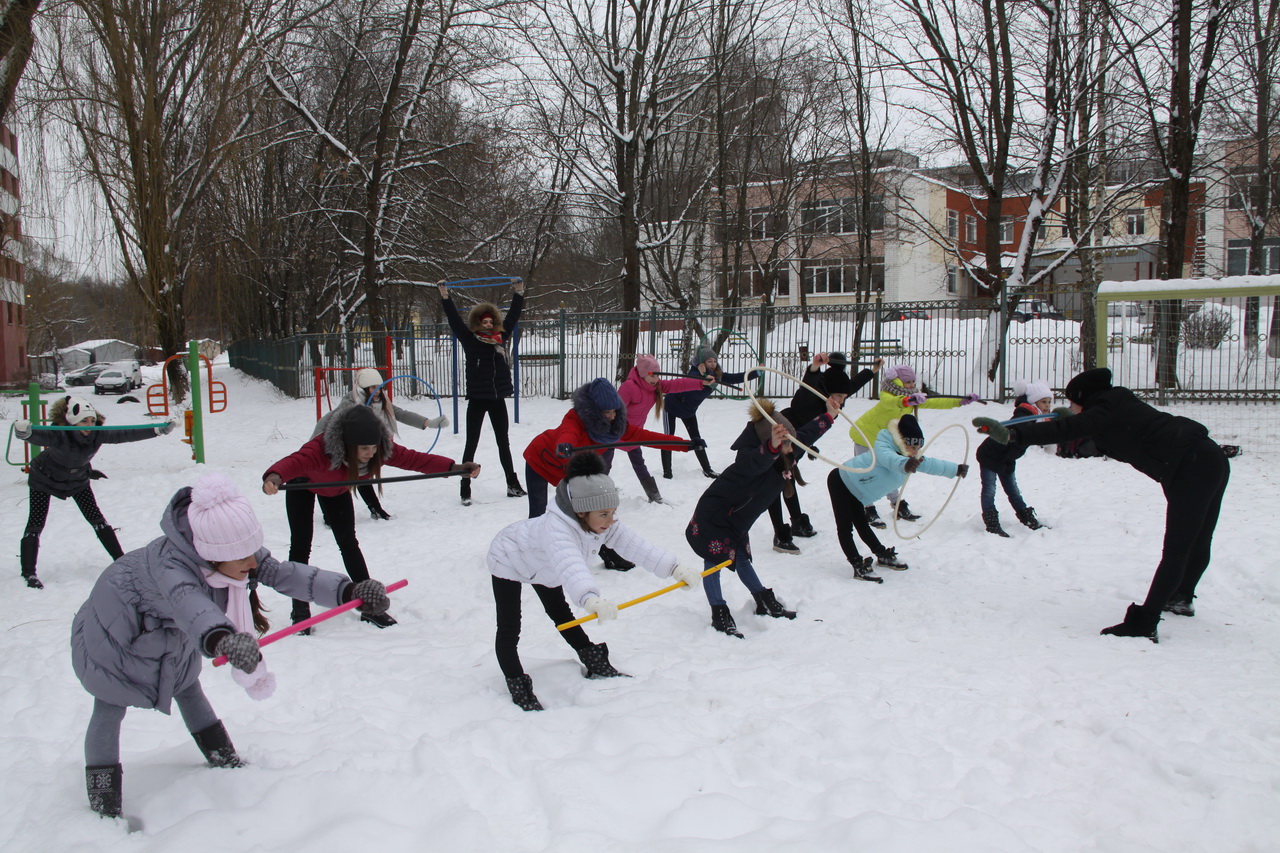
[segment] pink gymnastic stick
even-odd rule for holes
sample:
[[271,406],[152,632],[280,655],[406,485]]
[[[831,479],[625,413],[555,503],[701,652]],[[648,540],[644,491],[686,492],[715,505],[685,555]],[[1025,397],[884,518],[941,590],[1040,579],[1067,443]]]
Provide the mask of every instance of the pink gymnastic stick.
[[[258,642],[259,649],[286,637],[299,632],[338,615],[358,607],[363,603],[361,599],[354,599],[346,603],[297,623],[261,638]],[[407,585],[407,579],[403,579],[386,586],[387,594],[396,591]],[[213,659],[213,667],[222,666],[229,660],[225,655]]]

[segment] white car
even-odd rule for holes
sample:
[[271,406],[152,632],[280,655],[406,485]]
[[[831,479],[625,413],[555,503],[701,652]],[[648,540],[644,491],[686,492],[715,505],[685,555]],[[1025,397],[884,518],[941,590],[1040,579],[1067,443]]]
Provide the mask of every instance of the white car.
[[95,381],[94,386],[95,394],[118,393],[127,393],[132,387],[132,381],[124,372],[118,369],[111,369],[102,372]]

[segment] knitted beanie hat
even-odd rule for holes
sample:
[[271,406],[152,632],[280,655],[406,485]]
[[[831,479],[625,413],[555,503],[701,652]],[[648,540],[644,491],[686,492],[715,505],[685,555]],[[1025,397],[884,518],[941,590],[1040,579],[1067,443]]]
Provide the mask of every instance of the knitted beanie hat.
[[658,361],[654,356],[645,354],[637,357],[635,366],[641,378],[645,378],[650,374],[658,372],[660,366]]
[[355,373],[355,381],[356,387],[363,389],[371,389],[382,385],[384,381],[383,377],[376,369],[370,368],[362,368]]
[[1107,368],[1094,368],[1080,373],[1069,381],[1064,391],[1065,395],[1070,402],[1081,405],[1096,394],[1112,387],[1112,372]]
[[619,493],[617,487],[605,472],[605,464],[602,457],[593,451],[579,451],[571,457],[566,467],[566,474],[556,489],[556,502],[558,507],[568,515],[572,516],[577,513],[616,508],[619,504]]
[[356,406],[349,409],[342,421],[341,432],[344,445],[348,446],[371,445],[380,445],[383,438],[383,427],[381,421],[371,408],[364,406]]
[[843,361],[838,364],[833,360],[828,368],[823,374],[823,383],[828,394],[843,394],[847,396],[853,392],[853,381],[845,371]]
[[704,346],[699,347],[696,356],[697,361],[696,364],[700,365],[705,363],[714,358],[718,358],[718,356],[714,349],[709,346]]
[[616,389],[606,378],[596,378],[587,385],[587,396],[599,411],[616,410],[623,408],[623,403]]
[[897,420],[897,430],[904,443],[909,446],[913,445],[920,446],[924,444],[924,438],[923,433],[916,417],[907,413]]
[[187,516],[192,532],[194,548],[199,556],[210,562],[237,560],[253,555],[262,547],[264,539],[263,530],[249,502],[224,474],[210,473],[203,476],[191,489]]
[[886,382],[897,379],[904,383],[913,383],[917,381],[917,376],[913,367],[903,364],[899,364],[887,368],[884,373],[884,378]]
[[1027,402],[1033,403],[1046,398],[1052,399],[1054,395],[1052,390],[1047,381],[1041,380],[1034,380],[1027,382],[1014,382],[1014,392],[1018,396],[1025,395]]
[[65,416],[68,425],[75,425],[87,419],[97,420],[97,412],[89,402],[76,397],[67,397]]

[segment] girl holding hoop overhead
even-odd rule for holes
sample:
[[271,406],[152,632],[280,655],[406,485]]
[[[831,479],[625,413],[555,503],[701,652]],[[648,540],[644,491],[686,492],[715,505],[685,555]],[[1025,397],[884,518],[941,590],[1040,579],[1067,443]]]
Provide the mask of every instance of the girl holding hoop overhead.
[[872,550],[877,565],[904,571],[909,566],[897,557],[896,548],[883,546],[873,531],[865,509],[890,492],[900,490],[908,474],[917,472],[950,478],[966,477],[968,465],[920,456],[925,437],[914,415],[907,414],[887,424],[876,436],[874,466],[864,473],[854,473],[844,468],[864,468],[870,460],[870,453],[862,454],[844,463],[845,467],[833,469],[828,475],[827,482],[841,548],[854,569],[854,578],[881,583],[871,569],[872,557],[862,558],[853,540],[851,528],[856,529],[860,538]]
[[[796,483],[804,484],[795,470],[792,436],[810,447],[829,429],[840,410],[840,402],[829,397],[825,412],[797,430],[784,416],[774,414],[772,402],[752,400],[749,423],[732,445],[737,454],[735,461],[723,471],[701,496],[686,530],[686,538],[694,552],[704,559],[707,569],[727,559],[733,560],[731,567],[756,600],[756,615],[795,619],[796,613],[785,608],[771,589],[764,587],[753,566],[749,535],[750,527],[784,491],[794,491]],[[711,607],[713,627],[718,631],[742,638],[721,591],[718,571],[703,578],[703,587]]]
[[[337,404],[332,411],[320,418],[313,429],[312,439],[322,434],[330,421],[340,416],[353,406],[368,405],[390,429],[393,436],[398,435],[396,421],[424,430],[449,426],[448,417],[428,418],[394,405],[383,391],[384,380],[379,372],[372,368],[363,368],[355,372],[351,394]],[[362,484],[357,489],[374,520],[390,520],[390,516],[381,505],[377,492],[372,485]],[[286,496],[287,502],[291,499],[293,492]]]
[[[508,440],[509,423],[505,399],[514,393],[511,371],[510,343],[515,333],[523,306],[523,281],[516,278],[510,309],[504,318],[495,304],[483,302],[472,308],[465,324],[449,296],[446,282],[437,283],[444,312],[454,334],[464,352],[467,407],[463,463],[474,461],[484,420],[488,416],[494,432],[501,465],[506,477],[508,498],[526,495],[516,475]],[[460,497],[464,506],[471,506],[471,478],[462,478],[460,486]]]
[[[263,474],[263,492],[268,495],[275,495],[283,483],[298,481],[325,482],[377,478],[385,465],[422,473],[459,472],[475,478],[481,467],[474,462],[455,464],[452,459],[411,450],[395,443],[390,427],[367,406],[355,406],[329,421],[323,433],[311,439],[297,451],[271,465]],[[355,533],[355,518],[350,486],[333,486],[316,489],[290,489],[286,498],[286,509],[291,535],[289,562],[309,563],[313,534],[314,506],[317,502],[340,550],[346,571],[353,581],[359,582],[369,578],[369,572]],[[395,625],[397,620],[384,613],[362,613],[361,620],[383,628]],[[294,599],[291,621],[295,624],[310,617],[309,602]]]
[[[697,409],[713,393],[715,384],[738,385],[751,379],[754,371],[742,373],[724,373],[719,366],[717,353],[710,346],[703,346],[698,349],[695,362],[686,374],[690,377],[702,381],[708,379],[715,380],[698,389],[667,394],[663,415],[664,432],[674,434],[675,420],[680,420],[684,425],[692,441],[702,440],[697,419]],[[704,476],[713,479],[718,475],[711,467],[704,445],[694,451],[701,465]],[[664,479],[673,479],[671,450],[663,449],[661,455]]]

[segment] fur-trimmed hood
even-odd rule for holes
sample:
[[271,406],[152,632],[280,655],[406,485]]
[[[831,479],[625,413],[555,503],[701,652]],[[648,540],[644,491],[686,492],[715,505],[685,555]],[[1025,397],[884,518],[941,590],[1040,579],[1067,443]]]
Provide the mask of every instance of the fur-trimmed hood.
[[[346,414],[360,405],[348,398],[339,402],[329,416],[323,432],[323,447],[333,469],[342,469],[346,467],[346,446],[343,439],[342,426]],[[381,456],[384,463],[392,457],[395,436],[385,418],[377,417],[381,432]]]
[[481,302],[474,306],[467,315],[467,328],[475,334],[481,332],[481,320],[487,314],[493,316],[493,333],[500,333],[503,328],[504,318],[501,312],[495,304],[488,302]]
[[572,392],[571,399],[573,408],[581,420],[589,436],[598,443],[614,443],[620,440],[627,430],[628,424],[626,405],[620,405],[612,422],[605,419],[600,409],[588,394],[589,384],[578,387]]
[[903,455],[907,455],[906,448],[907,446],[899,427],[900,423],[900,418],[893,418],[887,425],[885,429],[890,435],[899,452]]

